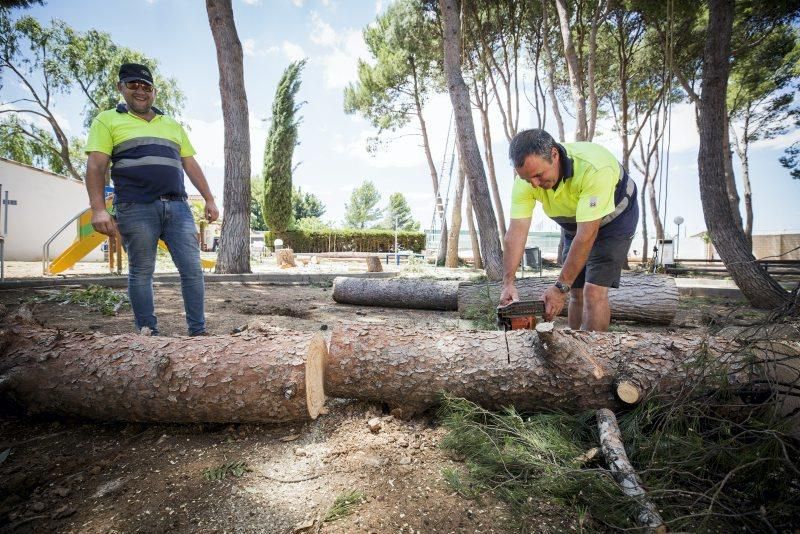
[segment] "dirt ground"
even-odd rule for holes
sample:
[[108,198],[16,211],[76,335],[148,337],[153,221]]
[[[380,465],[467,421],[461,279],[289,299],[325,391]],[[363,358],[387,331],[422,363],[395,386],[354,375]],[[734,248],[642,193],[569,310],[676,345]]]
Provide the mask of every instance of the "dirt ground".
[[[8,449],[10,454],[0,462],[0,531],[9,532],[315,532],[338,533],[361,532],[516,532],[520,526],[505,504],[486,495],[474,501],[463,498],[449,486],[442,475],[443,468],[463,469],[463,462],[437,446],[445,432],[432,413],[406,422],[387,416],[378,405],[333,399],[328,404],[329,413],[310,423],[287,425],[178,425],[99,423],[62,419],[28,418],[7,408],[0,411],[0,459]],[[346,322],[423,326],[433,329],[455,329],[467,327],[454,313],[357,307],[334,304],[329,287],[268,285],[240,283],[207,283],[207,326],[212,334],[225,334],[255,319],[286,328],[311,331]],[[43,302],[35,305],[34,316],[48,327],[113,334],[132,331],[133,323],[129,308],[110,318],[76,305]],[[179,287],[174,284],[156,287],[156,303],[162,335],[177,336],[186,333]],[[576,512],[542,501],[538,516],[527,521],[538,533],[580,530]],[[737,303],[692,299],[682,303],[680,315],[669,329],[704,329],[704,309],[738,310]],[[350,515],[323,523],[336,497],[354,489],[364,494]],[[33,295],[48,295],[47,290],[0,290],[0,303],[11,309]],[[203,473],[230,462],[246,462],[247,472],[209,481]],[[380,429],[373,433],[366,422],[375,417],[381,418]],[[636,329],[631,325],[615,325],[614,329]]]

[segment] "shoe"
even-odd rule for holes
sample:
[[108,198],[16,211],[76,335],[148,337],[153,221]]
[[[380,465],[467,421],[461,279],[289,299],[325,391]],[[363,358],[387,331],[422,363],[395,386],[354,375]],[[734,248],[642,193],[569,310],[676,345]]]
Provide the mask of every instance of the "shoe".
[[190,337],[199,337],[203,336],[203,337],[212,335],[205,331],[201,331],[203,332],[200,332],[189,334]]

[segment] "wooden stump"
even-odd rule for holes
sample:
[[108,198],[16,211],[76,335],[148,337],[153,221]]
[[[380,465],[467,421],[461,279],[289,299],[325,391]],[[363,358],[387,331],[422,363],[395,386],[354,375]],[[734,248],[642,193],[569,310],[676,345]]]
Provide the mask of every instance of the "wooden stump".
[[383,272],[382,264],[380,258],[376,256],[369,256],[366,258],[367,266],[367,272]]
[[297,266],[294,257],[293,250],[288,248],[276,250],[276,262],[279,268],[291,268]]

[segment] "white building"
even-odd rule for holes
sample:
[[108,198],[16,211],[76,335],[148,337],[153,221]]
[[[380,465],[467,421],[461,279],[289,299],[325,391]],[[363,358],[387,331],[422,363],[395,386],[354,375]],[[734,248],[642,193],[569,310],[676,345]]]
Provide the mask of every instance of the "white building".
[[[8,224],[5,239],[4,260],[9,261],[41,261],[43,246],[48,239],[73,217],[89,207],[87,193],[83,182],[0,157],[0,184],[4,201],[8,192],[9,205],[0,204],[0,234],[4,229],[4,224],[7,216]],[[66,229],[50,246],[51,260],[65,250],[77,237],[77,221]],[[99,247],[85,257],[83,261],[103,261],[104,254]]]

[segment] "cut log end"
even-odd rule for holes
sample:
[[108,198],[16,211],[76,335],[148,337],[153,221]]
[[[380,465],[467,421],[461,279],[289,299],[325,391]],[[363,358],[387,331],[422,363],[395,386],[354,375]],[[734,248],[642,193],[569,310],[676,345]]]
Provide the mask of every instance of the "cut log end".
[[306,363],[305,381],[306,387],[306,397],[308,413],[311,419],[316,419],[320,414],[324,406],[326,398],[324,388],[324,371],[328,354],[327,345],[323,336],[319,334],[312,339],[309,348]]
[[276,253],[276,262],[279,268],[289,268],[296,267],[295,256],[294,258],[293,250],[289,248],[279,249]]
[[637,404],[642,399],[643,395],[641,389],[633,382],[626,379],[615,381],[615,391],[618,398],[627,404],[632,405]]

